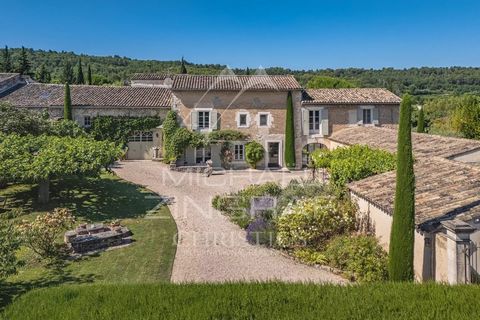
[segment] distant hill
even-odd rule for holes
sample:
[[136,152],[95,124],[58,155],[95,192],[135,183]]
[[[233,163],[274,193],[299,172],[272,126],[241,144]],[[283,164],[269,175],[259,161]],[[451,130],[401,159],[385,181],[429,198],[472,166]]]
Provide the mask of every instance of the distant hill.
[[[461,67],[437,68],[424,67],[420,68],[398,69],[389,68],[379,69],[360,69],[356,68],[311,70],[293,70],[280,67],[266,68],[267,74],[293,74],[301,84],[305,85],[313,77],[319,75],[343,78],[363,87],[385,87],[398,94],[409,92],[418,96],[449,94],[471,93],[480,94],[480,68]],[[52,76],[52,82],[59,82],[63,65],[68,59],[74,67],[81,56],[84,74],[86,71],[86,65],[90,64],[97,83],[122,85],[134,73],[149,73],[153,72],[166,73],[179,73],[181,61],[139,60],[117,56],[102,56],[80,55],[70,52],[60,52],[28,49],[28,55],[32,65],[32,75],[43,63]],[[218,74],[227,67],[219,64],[197,64],[186,62],[188,72],[192,74]],[[14,64],[18,61],[20,49],[15,48],[11,49]],[[237,74],[246,74],[246,69],[232,69]]]

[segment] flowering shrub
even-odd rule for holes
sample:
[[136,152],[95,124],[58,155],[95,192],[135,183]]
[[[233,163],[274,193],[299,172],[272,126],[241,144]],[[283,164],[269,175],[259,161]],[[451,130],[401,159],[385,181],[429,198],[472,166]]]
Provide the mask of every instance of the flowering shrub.
[[301,200],[294,205],[287,207],[282,216],[279,217],[277,223],[277,243],[284,248],[292,248],[307,247],[322,248],[331,237],[352,231],[355,225],[355,214],[357,210],[357,206],[348,199],[340,199],[330,196],[319,196],[314,198]]
[[333,267],[339,268],[347,274],[353,280],[361,282],[369,282],[382,281],[387,279],[387,254],[379,244],[377,240],[374,236],[360,235],[344,235],[332,239],[327,246],[324,253],[329,264]]
[[275,241],[275,229],[273,226],[271,221],[269,221],[263,217],[258,217],[251,222],[246,229],[247,235],[246,237],[248,242],[251,244],[260,245],[273,246]]
[[58,256],[62,245],[57,244],[56,240],[61,234],[65,230],[73,225],[74,221],[74,218],[66,208],[57,208],[51,213],[42,214],[37,216],[35,220],[31,222],[24,220],[16,227],[20,235],[23,244],[29,248],[41,258],[54,258]]
[[246,228],[251,221],[250,212],[250,202],[253,197],[268,196],[272,196],[276,197],[280,195],[282,191],[281,187],[278,183],[272,182],[268,182],[260,185],[251,185],[237,192],[224,195],[216,195],[212,200],[212,206],[216,209],[229,216],[234,223],[238,224],[241,228]]

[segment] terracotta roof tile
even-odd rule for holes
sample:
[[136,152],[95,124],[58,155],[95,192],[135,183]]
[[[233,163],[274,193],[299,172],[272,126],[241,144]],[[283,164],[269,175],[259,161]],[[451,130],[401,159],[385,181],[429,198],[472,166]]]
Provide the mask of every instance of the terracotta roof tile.
[[300,85],[292,75],[264,75],[250,75],[252,76],[241,75],[237,76],[233,75],[218,76],[204,75],[176,75],[173,80],[172,91],[176,90],[181,91],[185,90],[192,91],[205,91],[209,90],[224,91],[239,91],[243,90],[252,91],[279,91],[300,90],[302,89]]
[[[431,157],[436,156],[446,158],[451,157],[479,149],[480,151],[480,141],[466,139],[446,137],[428,134],[412,133],[412,143],[415,156],[424,156]],[[393,152],[397,152],[397,130],[388,128],[378,127],[373,127],[356,126],[343,129],[332,134],[329,139],[346,145],[363,144]]]
[[344,88],[340,89],[308,89],[304,92],[302,104],[306,104],[399,104],[401,101],[400,97],[385,89],[381,88]]
[[[454,216],[464,220],[480,215],[480,168],[467,164],[459,162],[435,157],[431,158],[422,157],[417,160],[414,166],[416,181],[415,203],[416,211],[416,223],[422,229],[428,228],[427,224],[434,223],[442,219],[448,219]],[[372,203],[389,214],[393,214],[396,178],[395,172],[389,172],[351,183],[347,186],[353,193]]]
[[[131,107],[150,107],[169,108],[171,105],[172,95],[169,89],[154,87],[124,87],[102,86],[72,85],[71,90],[72,105],[80,106]],[[0,101],[9,102],[14,106],[27,107],[35,107],[62,106],[64,102],[64,85],[46,84],[30,83],[0,98]]]
[[166,78],[170,78],[174,77],[170,74],[162,73],[135,73],[129,78],[132,80],[165,80]]

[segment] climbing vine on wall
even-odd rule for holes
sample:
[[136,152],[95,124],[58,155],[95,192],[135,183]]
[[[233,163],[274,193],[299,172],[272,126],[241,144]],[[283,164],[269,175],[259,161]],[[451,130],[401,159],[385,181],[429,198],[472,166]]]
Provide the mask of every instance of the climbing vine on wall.
[[162,124],[162,119],[159,117],[151,116],[139,117],[117,116],[101,116],[93,118],[92,127],[88,130],[94,139],[98,140],[107,140],[112,141],[122,146],[126,146],[129,136],[135,131],[143,131],[150,130],[157,127]]

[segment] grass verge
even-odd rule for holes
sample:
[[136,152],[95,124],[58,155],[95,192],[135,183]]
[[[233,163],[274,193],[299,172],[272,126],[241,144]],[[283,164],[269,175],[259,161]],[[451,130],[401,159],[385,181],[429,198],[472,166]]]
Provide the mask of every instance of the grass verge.
[[239,284],[218,285],[200,284],[187,284],[183,285],[165,284],[119,285],[85,285],[65,286],[36,290],[25,294],[8,307],[3,315],[4,319],[69,319],[73,320],[106,319],[194,319],[460,319],[470,317],[478,312],[480,305],[480,292],[476,286],[453,286],[430,284],[385,284],[346,286],[267,283],[261,284]]

